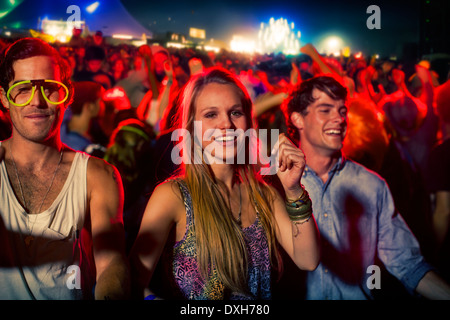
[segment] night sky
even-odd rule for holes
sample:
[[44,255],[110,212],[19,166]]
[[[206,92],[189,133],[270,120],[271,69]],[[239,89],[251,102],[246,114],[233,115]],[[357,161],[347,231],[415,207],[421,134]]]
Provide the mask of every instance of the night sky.
[[[384,56],[401,53],[404,43],[419,43],[421,10],[422,0],[362,0],[358,1],[338,0],[259,0],[255,1],[239,0],[212,0],[206,1],[194,0],[98,0],[99,5],[97,11],[91,15],[85,12],[85,8],[96,0],[62,0],[58,1],[48,0],[22,0],[14,13],[0,20],[0,24],[10,20],[12,15],[23,20],[22,24],[28,24],[27,28],[37,28],[37,15],[42,18],[46,16],[58,20],[67,18],[66,7],[75,3],[83,9],[82,16],[95,24],[91,29],[100,28],[105,32],[125,22],[119,17],[114,17],[107,28],[105,22],[101,21],[102,14],[114,7],[120,9],[119,1],[139,23],[153,34],[163,34],[167,32],[174,32],[188,35],[190,27],[205,29],[207,39],[221,40],[228,44],[234,34],[247,35],[256,35],[261,23],[268,23],[272,17],[276,20],[282,18],[295,25],[295,30],[301,32],[301,46],[311,41],[315,46],[325,36],[336,35],[342,38],[346,46],[350,47],[352,52],[362,51],[365,55],[378,53]],[[379,6],[381,13],[381,29],[368,30],[366,23],[370,15],[366,11],[371,4]],[[12,4],[10,0],[0,0],[0,12]],[[434,2],[439,0],[428,0]]]
[[[303,45],[307,42],[317,43],[321,37],[331,34],[339,35],[354,51],[362,51],[370,54],[377,53],[384,55],[394,54],[401,51],[403,43],[419,42],[419,34],[420,2],[416,0],[410,1],[403,0],[399,1],[374,0],[364,1],[329,1],[277,0],[269,1],[265,0],[253,1],[220,0],[208,1],[159,1],[156,5],[154,1],[126,0],[122,2],[129,12],[145,27],[155,33],[162,33],[169,31],[188,34],[189,27],[193,27],[205,29],[207,38],[213,38],[229,42],[232,34],[249,32],[258,30],[261,22],[267,23],[271,17],[277,19],[282,17],[295,24],[295,29],[301,31]],[[381,30],[368,30],[366,22],[370,15],[366,13],[367,7],[372,4],[379,5],[381,13]]]

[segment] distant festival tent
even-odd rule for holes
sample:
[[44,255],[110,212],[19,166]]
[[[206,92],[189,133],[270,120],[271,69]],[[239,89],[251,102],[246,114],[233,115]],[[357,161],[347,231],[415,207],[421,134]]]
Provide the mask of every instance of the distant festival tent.
[[13,1],[9,0],[0,0],[0,28],[6,28],[27,30],[28,29],[40,30],[40,25],[43,19],[62,21],[67,21],[74,12],[66,9],[73,5],[80,7],[80,19],[91,32],[100,31],[106,36],[111,36],[115,34],[129,35],[136,39],[141,38],[144,33],[150,37],[152,33],[136,21],[126,9],[119,0],[105,0],[101,1],[87,0],[80,0],[76,1],[70,0],[17,0]]

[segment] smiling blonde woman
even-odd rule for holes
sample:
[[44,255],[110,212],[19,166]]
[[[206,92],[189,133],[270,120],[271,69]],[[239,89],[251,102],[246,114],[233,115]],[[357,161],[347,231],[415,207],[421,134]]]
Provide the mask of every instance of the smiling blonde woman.
[[[280,135],[278,145],[280,166],[277,173],[288,199],[296,200],[284,200],[275,189],[264,183],[258,174],[256,165],[246,163],[240,164],[227,161],[214,161],[210,163],[190,161],[182,164],[180,173],[157,187],[150,198],[142,220],[140,230],[130,256],[135,293],[137,297],[151,299],[154,295],[149,295],[148,288],[159,261],[163,267],[163,291],[152,292],[163,298],[192,299],[270,299],[274,271],[281,271],[281,262],[277,249],[279,243],[301,269],[314,270],[319,262],[318,234],[308,195],[300,183],[305,163],[303,152],[291,143],[284,135]],[[253,128],[252,102],[246,90],[233,74],[221,68],[211,68],[192,77],[185,87],[178,113],[179,126],[191,133],[188,137],[194,137],[194,122],[201,121],[203,133],[211,128],[218,132],[209,141],[185,141],[192,149],[191,157],[195,157],[195,148],[206,150],[210,144],[215,144],[214,150],[218,152],[222,146],[225,151],[214,153],[214,157],[230,158],[229,149],[234,150],[233,156],[237,157],[238,137],[230,138],[226,132]],[[246,144],[245,153],[250,149]]]

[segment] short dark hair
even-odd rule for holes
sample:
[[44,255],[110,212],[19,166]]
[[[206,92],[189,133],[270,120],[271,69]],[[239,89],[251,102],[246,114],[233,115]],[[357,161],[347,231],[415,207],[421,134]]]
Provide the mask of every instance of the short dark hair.
[[22,38],[9,45],[2,51],[0,59],[0,86],[6,91],[8,90],[9,84],[15,77],[13,65],[16,61],[37,56],[47,56],[53,58],[56,65],[60,69],[61,82],[66,85],[69,90],[69,96],[66,102],[66,106],[71,103],[73,95],[73,88],[71,78],[71,69],[65,59],[61,57],[57,50],[49,44],[38,38]]
[[307,107],[315,101],[313,94],[314,88],[325,93],[334,100],[341,100],[346,101],[348,96],[348,92],[347,88],[332,76],[321,76],[317,76],[301,82],[299,86],[292,92],[284,107],[289,137],[297,143],[299,139],[298,129],[291,123],[290,116],[293,112],[298,112],[304,116],[308,113]]

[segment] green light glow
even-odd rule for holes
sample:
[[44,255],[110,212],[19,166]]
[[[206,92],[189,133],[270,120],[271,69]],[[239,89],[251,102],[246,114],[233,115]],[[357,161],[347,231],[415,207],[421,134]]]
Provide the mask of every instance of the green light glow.
[[0,0],[0,8],[2,8],[2,11],[0,11],[0,19],[4,18],[6,16],[19,5],[24,1],[22,0]]

